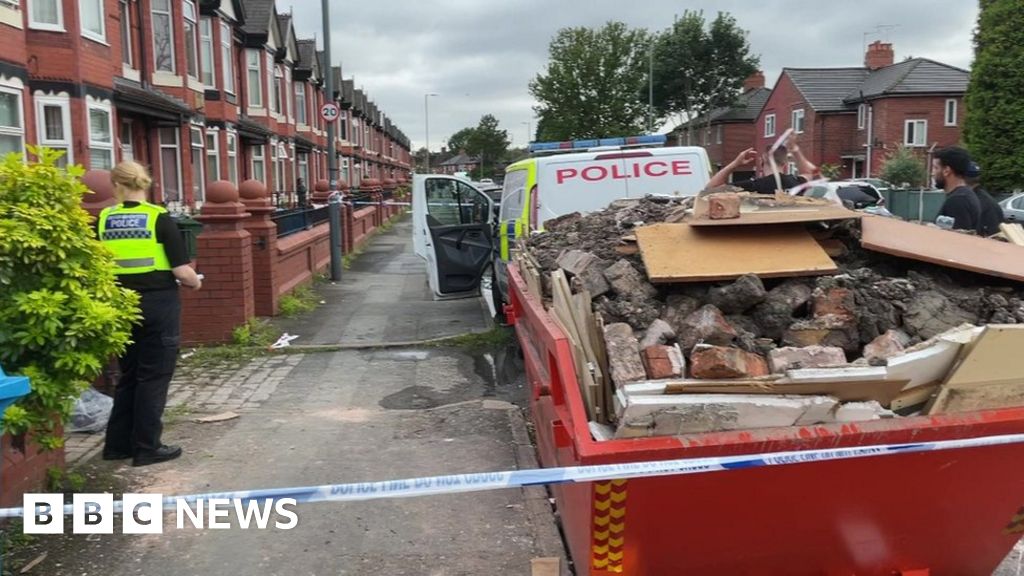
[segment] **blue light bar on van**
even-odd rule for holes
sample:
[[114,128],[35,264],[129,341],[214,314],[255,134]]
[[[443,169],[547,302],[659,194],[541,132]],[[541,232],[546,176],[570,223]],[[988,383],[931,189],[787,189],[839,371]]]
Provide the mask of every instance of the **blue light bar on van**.
[[529,144],[529,152],[534,152],[567,150],[583,150],[596,147],[609,146],[653,145],[664,144],[667,140],[666,135],[644,135],[642,136],[566,141],[556,142],[534,142]]

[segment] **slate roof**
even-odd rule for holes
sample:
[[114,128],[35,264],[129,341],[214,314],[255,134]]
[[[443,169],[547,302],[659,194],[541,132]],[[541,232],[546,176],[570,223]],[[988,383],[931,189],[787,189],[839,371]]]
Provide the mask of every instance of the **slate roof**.
[[246,18],[246,22],[242,29],[248,34],[269,34],[269,28],[270,18],[274,11],[275,0],[243,0],[243,2]]
[[815,111],[819,112],[842,111],[848,110],[848,106],[843,102],[850,93],[857,91],[863,85],[869,74],[869,69],[862,68],[830,68],[806,69],[784,68],[783,73],[787,75]]
[[277,20],[279,28],[283,41],[287,41],[288,34],[291,23],[292,16],[289,14],[277,15]]
[[316,56],[316,41],[311,39],[307,39],[305,40],[298,40],[296,43],[298,50],[298,56],[299,60],[296,64],[296,68],[300,69],[309,70],[313,70],[313,63]]
[[819,68],[807,69],[785,68],[783,72],[788,76],[814,110],[818,112],[835,112],[852,110],[861,98],[870,99],[893,95],[962,94],[967,88],[969,73],[965,70],[923,58],[915,58],[872,71],[865,68]]

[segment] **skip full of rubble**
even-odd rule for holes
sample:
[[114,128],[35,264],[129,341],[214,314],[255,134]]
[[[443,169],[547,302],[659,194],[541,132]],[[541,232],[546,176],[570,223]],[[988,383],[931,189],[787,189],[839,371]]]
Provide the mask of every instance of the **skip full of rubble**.
[[[729,429],[745,427],[784,425],[792,412],[791,425],[896,416],[878,405],[866,408],[852,403],[825,402],[822,414],[815,416],[819,396],[758,397],[757,403],[783,402],[770,411],[722,402],[722,398],[676,397],[671,412],[673,421],[665,427],[654,422],[666,414],[664,410],[640,422],[623,422],[624,391],[633,383],[676,379],[705,381],[783,378],[792,370],[829,368],[884,367],[892,359],[965,325],[1024,324],[1024,291],[1019,283],[867,251],[859,244],[859,219],[807,225],[838,266],[837,274],[813,277],[763,279],[749,274],[730,282],[651,284],[632,233],[641,225],[684,221],[693,199],[647,197],[643,199],[617,201],[604,210],[583,216],[572,214],[547,223],[545,232],[530,237],[525,248],[540,269],[544,293],[550,294],[550,272],[563,269],[575,290],[585,289],[593,299],[593,308],[603,321],[609,373],[617,395],[618,437]],[[748,409],[767,416],[753,426],[741,413]]]

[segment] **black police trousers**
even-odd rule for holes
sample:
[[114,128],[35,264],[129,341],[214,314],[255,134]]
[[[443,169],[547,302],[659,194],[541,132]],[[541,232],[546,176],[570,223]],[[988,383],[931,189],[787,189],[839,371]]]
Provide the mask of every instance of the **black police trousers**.
[[115,390],[113,407],[106,431],[104,453],[131,455],[154,450],[161,446],[162,417],[166,403],[169,385],[175,369],[179,349],[181,305],[177,289],[141,292],[142,322],[133,327],[130,343],[120,361],[121,377]]

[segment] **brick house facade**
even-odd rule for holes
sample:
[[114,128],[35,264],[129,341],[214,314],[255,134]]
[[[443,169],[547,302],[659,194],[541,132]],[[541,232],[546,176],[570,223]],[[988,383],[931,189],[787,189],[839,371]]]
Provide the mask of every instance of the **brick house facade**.
[[919,57],[894,64],[891,44],[875,42],[868,47],[864,67],[805,69],[785,68],[756,120],[754,146],[762,151],[789,128],[793,127],[808,158],[817,165],[829,164],[839,166],[841,178],[878,177],[888,155],[899,146],[903,145],[923,153],[932,146],[942,147],[960,143],[964,116],[963,98],[968,82],[968,71]]
[[[108,169],[123,159],[136,159],[149,167],[155,179],[150,198],[175,210],[190,211],[202,205],[209,182],[224,179],[237,184],[250,177],[264,181],[282,206],[293,203],[296,179],[302,177],[310,191],[316,181],[327,178],[326,129],[318,111],[326,98],[314,40],[297,39],[289,16],[279,16],[272,0],[0,0],[0,153],[18,152],[28,156],[27,145],[41,145],[65,151],[65,161],[91,169]],[[365,177],[404,179],[411,167],[410,141],[384,114],[366,104],[353,108],[353,116],[359,116],[368,151],[347,149],[343,138],[338,137],[339,167],[360,163]],[[361,178],[341,173],[342,180],[357,186]]]

